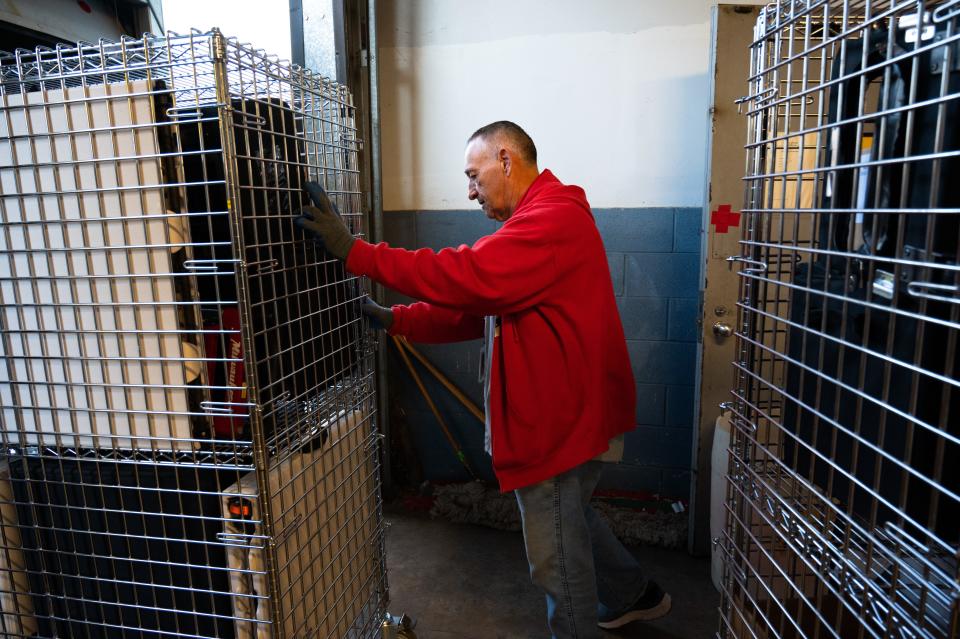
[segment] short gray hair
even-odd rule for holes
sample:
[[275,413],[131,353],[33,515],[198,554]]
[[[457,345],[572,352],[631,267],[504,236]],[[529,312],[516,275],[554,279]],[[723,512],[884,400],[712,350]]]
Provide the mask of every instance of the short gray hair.
[[530,164],[537,165],[537,153],[535,145],[530,136],[518,125],[509,121],[497,121],[479,128],[467,140],[468,144],[474,140],[480,138],[487,140],[502,136],[514,144],[522,159]]

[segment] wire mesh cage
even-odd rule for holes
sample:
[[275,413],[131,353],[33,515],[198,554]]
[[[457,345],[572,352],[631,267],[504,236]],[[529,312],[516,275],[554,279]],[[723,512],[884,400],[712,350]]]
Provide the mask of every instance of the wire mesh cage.
[[960,502],[960,360],[960,2],[789,0],[767,5],[755,26],[746,110],[748,122],[744,220],[739,262],[740,288],[738,343],[725,535],[719,540],[726,557],[719,637],[958,637]]
[[366,637],[378,634],[386,596],[371,337],[357,311],[365,283],[345,273],[341,265],[294,227],[307,179],[322,183],[355,235],[365,231],[354,108],[349,90],[212,31],[0,54],[0,476],[0,633],[5,637]]

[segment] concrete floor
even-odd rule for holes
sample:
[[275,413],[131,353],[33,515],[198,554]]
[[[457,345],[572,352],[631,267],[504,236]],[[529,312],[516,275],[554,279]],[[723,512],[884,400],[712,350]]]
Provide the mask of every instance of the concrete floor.
[[[406,613],[415,619],[418,639],[528,639],[548,637],[545,620],[545,606],[541,593],[530,583],[521,534],[431,519],[423,515],[388,510],[387,557],[390,598],[389,611],[395,615]],[[668,617],[649,623],[634,623],[606,637],[657,639],[708,639],[716,633],[719,597],[710,580],[709,560],[693,558],[682,552],[642,546],[632,550],[648,572],[672,596],[673,608]]]

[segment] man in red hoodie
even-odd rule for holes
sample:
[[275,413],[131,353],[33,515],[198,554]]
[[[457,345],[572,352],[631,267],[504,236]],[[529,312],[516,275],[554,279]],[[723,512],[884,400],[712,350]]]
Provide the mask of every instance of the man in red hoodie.
[[640,567],[589,505],[603,462],[620,460],[623,434],[634,426],[635,386],[603,245],[583,189],[562,183],[548,170],[539,171],[534,143],[517,124],[500,120],[478,130],[469,138],[464,159],[469,199],[478,201],[487,216],[503,224],[495,233],[454,249],[408,251],[353,238],[319,185],[306,186],[316,206],[305,208],[298,224],[315,235],[332,255],[345,260],[347,270],[422,301],[386,309],[370,303],[364,310],[390,332],[426,344],[485,338],[487,444],[502,491],[514,490],[520,507],[531,578],[546,594],[549,627],[554,637],[595,637],[601,628],[616,628],[635,620],[653,619],[669,612],[671,598],[641,572]]

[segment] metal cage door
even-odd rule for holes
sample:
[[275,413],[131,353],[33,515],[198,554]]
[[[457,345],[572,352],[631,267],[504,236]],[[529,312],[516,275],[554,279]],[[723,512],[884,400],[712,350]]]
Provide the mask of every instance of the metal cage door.
[[307,179],[322,183],[357,236],[366,234],[354,109],[348,89],[233,40],[215,30],[0,54],[0,543],[0,632],[6,637],[214,638],[376,637],[385,613],[386,588],[372,335],[358,310],[365,286],[295,227]]
[[720,637],[956,637],[958,633],[960,505],[960,357],[960,6],[955,2],[849,2],[805,0],[776,2],[761,10],[751,49],[750,94],[744,99],[748,120],[745,217],[740,255],[733,258],[740,275],[739,322],[725,534],[720,541],[726,556]]

